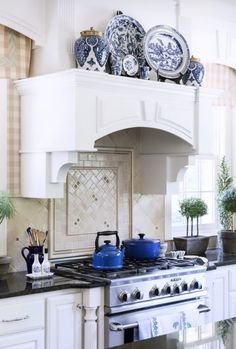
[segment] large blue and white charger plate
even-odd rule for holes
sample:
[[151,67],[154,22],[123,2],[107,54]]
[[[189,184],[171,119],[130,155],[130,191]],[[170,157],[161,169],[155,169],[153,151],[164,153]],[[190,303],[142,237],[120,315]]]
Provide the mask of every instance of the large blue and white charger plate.
[[144,39],[144,50],[146,59],[151,68],[157,72],[162,77],[172,79],[177,79],[181,77],[187,70],[189,66],[190,62],[190,54],[189,50],[188,45],[185,39],[178,31],[171,27],[166,25],[157,25],[159,26],[152,27],[147,33]]
[[144,39],[146,33],[144,29],[140,23],[132,17],[123,14],[115,16],[109,21],[104,34],[107,38],[109,43],[109,47],[112,61],[122,61],[127,55],[131,55],[135,57],[138,61],[140,67],[145,65],[146,61],[144,53],[143,39]]

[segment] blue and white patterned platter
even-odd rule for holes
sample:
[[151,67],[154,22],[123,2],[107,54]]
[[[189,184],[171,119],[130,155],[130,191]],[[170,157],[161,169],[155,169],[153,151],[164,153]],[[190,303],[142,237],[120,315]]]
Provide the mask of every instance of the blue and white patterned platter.
[[147,33],[144,39],[144,50],[146,59],[151,68],[158,72],[159,75],[165,78],[176,79],[182,76],[186,71],[190,63],[190,54],[189,49],[187,43],[185,39],[178,31],[171,27],[166,25],[159,25],[150,29]]
[[140,67],[145,65],[145,57],[144,53],[143,40],[146,33],[141,24],[136,20],[131,17],[122,14],[115,16],[109,21],[104,34],[107,39],[108,39],[111,56],[111,64],[115,64],[116,61],[122,61],[127,55],[131,55],[135,57],[138,61]]

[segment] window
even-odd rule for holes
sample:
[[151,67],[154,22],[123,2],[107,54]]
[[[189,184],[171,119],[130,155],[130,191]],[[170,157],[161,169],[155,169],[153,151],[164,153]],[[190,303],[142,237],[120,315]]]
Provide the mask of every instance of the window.
[[199,219],[200,229],[200,233],[207,235],[215,234],[217,230],[216,223],[216,194],[215,190],[216,184],[216,159],[211,157],[205,158],[199,158],[201,157],[195,159],[193,164],[189,165],[183,176],[182,180],[179,184],[179,193],[170,195],[167,199],[167,206],[166,208],[169,219],[169,230],[167,226],[167,231],[169,231],[168,238],[173,236],[184,235],[186,228],[186,218],[181,216],[179,212],[179,203],[182,199],[190,197],[199,197],[204,200],[208,207],[208,213]]

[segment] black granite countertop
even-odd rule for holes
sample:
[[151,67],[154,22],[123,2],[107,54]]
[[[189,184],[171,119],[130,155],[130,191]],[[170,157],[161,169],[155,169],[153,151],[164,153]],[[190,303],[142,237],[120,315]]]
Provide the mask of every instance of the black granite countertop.
[[215,269],[218,267],[223,266],[229,265],[236,264],[236,255],[228,254],[226,254],[222,252],[221,248],[212,248],[207,250],[205,256],[208,260],[209,262],[209,266],[208,270]]
[[[60,275],[54,275],[51,279],[31,280],[26,277],[26,272],[15,272],[13,273],[9,273],[0,277],[0,298],[14,297],[18,296],[53,291],[66,289],[73,288],[87,288],[102,287],[106,285],[106,281],[101,281],[84,278],[81,276],[74,278],[70,275],[67,277]],[[208,270],[212,270],[217,268],[217,267],[229,265],[236,264],[236,255],[224,254],[220,248],[212,248],[207,250],[205,256],[209,262]]]
[[26,277],[26,272],[15,272],[13,273],[9,273],[5,275],[0,277],[0,299],[3,298],[20,296],[45,292],[54,291],[72,288],[89,288],[100,287],[105,286],[105,282],[86,280],[82,278],[76,279],[55,275],[51,278],[47,279],[31,280]]

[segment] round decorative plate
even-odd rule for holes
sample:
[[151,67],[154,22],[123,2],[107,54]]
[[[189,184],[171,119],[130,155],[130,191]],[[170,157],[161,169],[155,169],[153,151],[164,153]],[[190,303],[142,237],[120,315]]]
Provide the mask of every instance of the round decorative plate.
[[111,54],[111,61],[123,60],[127,55],[132,55],[138,60],[139,66],[145,66],[145,57],[144,53],[143,40],[146,33],[141,24],[136,20],[131,17],[122,14],[115,16],[109,21],[105,31],[105,36],[107,37]]
[[144,50],[146,59],[151,68],[158,72],[159,75],[165,78],[174,79],[181,77],[187,70],[189,66],[190,62],[190,56],[189,49],[187,43],[185,39],[178,31],[173,28],[169,26],[163,25],[159,25],[150,29],[147,33],[144,39]]
[[137,73],[139,69],[139,67],[138,60],[132,55],[126,55],[123,61],[123,66],[124,70],[127,74],[127,75],[131,76],[135,76]]

